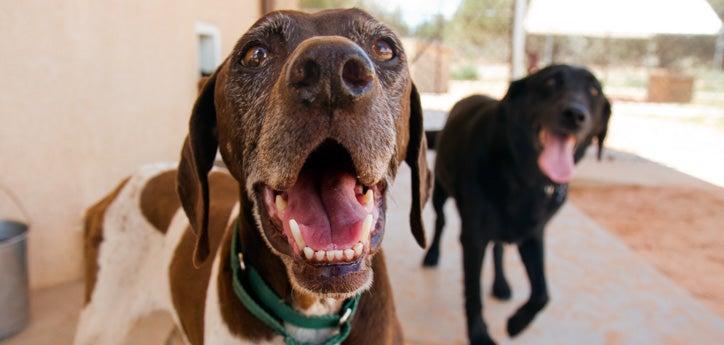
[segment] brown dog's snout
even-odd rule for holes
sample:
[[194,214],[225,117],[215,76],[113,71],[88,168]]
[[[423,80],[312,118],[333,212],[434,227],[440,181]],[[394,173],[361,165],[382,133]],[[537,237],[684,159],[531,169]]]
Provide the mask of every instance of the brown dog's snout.
[[373,87],[375,77],[374,68],[371,61],[364,50],[347,38],[332,36],[311,38],[299,45],[289,62],[290,64],[286,75],[289,91],[295,96],[296,100],[307,105],[316,104],[338,106],[351,102],[369,95]]

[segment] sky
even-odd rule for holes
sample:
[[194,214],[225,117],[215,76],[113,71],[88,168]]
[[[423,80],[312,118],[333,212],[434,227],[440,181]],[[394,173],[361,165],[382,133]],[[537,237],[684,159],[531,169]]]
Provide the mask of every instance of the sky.
[[[446,19],[450,19],[460,4],[462,0],[370,0],[384,9],[392,12],[397,9],[401,10],[402,19],[411,27],[415,27],[423,22],[432,18],[439,13],[443,15]],[[656,4],[663,5],[658,7],[658,13],[665,8],[672,8],[673,12],[690,13],[693,25],[698,21],[716,21],[717,17],[705,0],[688,0],[668,1],[661,3],[657,0],[610,0],[603,2],[596,0],[579,1],[577,5],[585,7],[591,4],[601,6],[605,9],[618,8],[629,8],[638,6],[645,9],[639,13],[649,12],[644,8],[650,8]],[[665,22],[669,20],[669,31],[676,31],[674,26],[686,26],[681,17],[675,20],[661,19]],[[545,3],[551,7],[562,4],[570,6],[569,0],[548,0],[536,2]],[[652,17],[643,21],[636,19],[630,22],[651,26]],[[692,18],[695,8],[701,12],[711,12],[700,15],[700,19]],[[571,19],[577,22],[586,22],[587,20],[579,17]],[[555,22],[561,18],[552,15],[547,17]],[[684,6],[679,10],[674,9],[675,5]],[[656,14],[661,18],[665,17],[661,13]],[[708,23],[697,23],[701,26]],[[588,11],[594,13],[597,11]]]
[[393,11],[398,8],[401,9],[402,19],[409,25],[413,27],[418,25],[439,13],[443,15],[447,19],[451,18],[462,0],[371,0],[386,10]]

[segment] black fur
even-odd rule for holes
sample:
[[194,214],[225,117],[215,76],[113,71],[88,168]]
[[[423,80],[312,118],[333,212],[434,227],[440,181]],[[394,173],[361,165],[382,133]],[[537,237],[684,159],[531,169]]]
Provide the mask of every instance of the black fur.
[[[460,101],[454,106],[442,131],[426,133],[430,147],[436,147],[435,181],[432,200],[437,216],[433,242],[424,259],[424,266],[436,266],[440,249],[439,241],[445,222],[443,206],[448,197],[454,197],[462,222],[460,241],[463,249],[465,307],[469,340],[473,344],[492,344],[482,314],[481,285],[481,271],[485,249],[489,243],[493,243],[495,275],[492,292],[495,297],[505,300],[511,297],[511,290],[505,278],[502,264],[503,242],[516,244],[531,284],[530,299],[508,320],[507,329],[511,336],[517,335],[529,324],[548,301],[544,264],[544,226],[566,200],[567,184],[554,184],[540,169],[537,162],[540,152],[539,131],[543,129],[563,135],[574,135],[577,143],[574,156],[575,163],[581,158],[594,138],[598,141],[600,151],[605,137],[610,111],[610,104],[602,92],[598,81],[587,69],[563,65],[553,65],[511,84],[505,97],[500,101],[481,95],[471,96]],[[569,123],[571,108],[582,116],[575,124]]]

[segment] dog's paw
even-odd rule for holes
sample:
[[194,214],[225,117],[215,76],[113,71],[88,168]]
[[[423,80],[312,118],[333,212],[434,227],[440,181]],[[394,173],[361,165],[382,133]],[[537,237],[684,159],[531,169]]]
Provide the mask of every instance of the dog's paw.
[[507,332],[510,337],[515,337],[525,329],[532,321],[536,314],[533,313],[528,313],[524,311],[518,310],[513,316],[508,319],[507,324]]
[[482,334],[477,334],[473,336],[471,336],[469,340],[471,345],[496,345],[496,342],[491,338],[487,332],[486,332]]
[[513,337],[517,335],[529,325],[540,311],[546,306],[549,300],[547,295],[544,295],[532,298],[516,311],[514,315],[508,319],[507,326],[507,331],[510,336]]
[[505,281],[499,282],[501,281],[497,281],[493,283],[492,292],[492,296],[499,300],[505,301],[510,300],[512,296],[512,292],[509,284]]
[[430,249],[427,253],[424,258],[423,262],[423,266],[426,267],[435,267],[438,265],[439,257],[439,251]]
[[482,314],[479,314],[473,318],[473,321],[469,322],[468,327],[467,325],[468,332],[467,332],[470,345],[493,345],[497,343],[490,337],[487,328],[482,318]]

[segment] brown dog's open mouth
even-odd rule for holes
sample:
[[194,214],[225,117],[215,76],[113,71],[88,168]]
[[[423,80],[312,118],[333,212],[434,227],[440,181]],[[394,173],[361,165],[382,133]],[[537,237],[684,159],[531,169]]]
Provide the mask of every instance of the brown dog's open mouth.
[[543,128],[539,134],[539,141],[542,148],[538,158],[538,163],[540,170],[555,183],[563,184],[569,182],[573,175],[574,167],[574,154],[576,142],[576,136],[569,134],[561,134],[553,133]]
[[321,145],[308,157],[293,186],[286,191],[279,191],[265,185],[263,189],[263,201],[270,219],[285,236],[293,254],[313,265],[330,265],[347,264],[360,260],[369,251],[383,200],[384,186],[382,182],[369,186],[362,185],[359,181],[349,153],[337,142],[327,141]]

